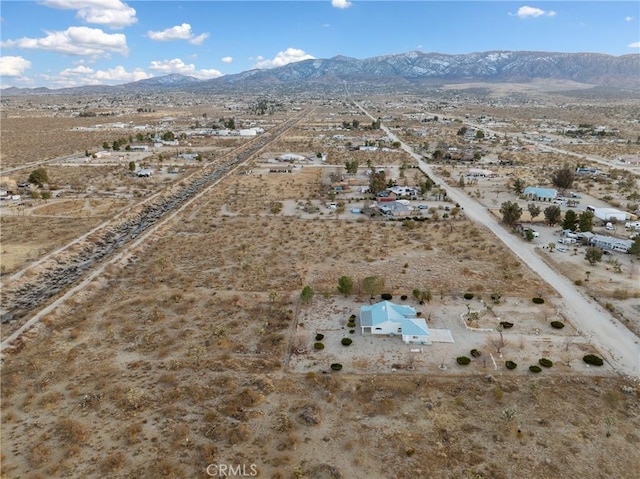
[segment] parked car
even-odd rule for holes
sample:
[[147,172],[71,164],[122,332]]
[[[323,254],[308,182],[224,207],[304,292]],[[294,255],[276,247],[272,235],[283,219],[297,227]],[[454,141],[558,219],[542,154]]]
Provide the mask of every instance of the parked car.
[[419,204],[418,203],[417,208],[421,210],[429,208],[428,207],[428,206],[424,204]]

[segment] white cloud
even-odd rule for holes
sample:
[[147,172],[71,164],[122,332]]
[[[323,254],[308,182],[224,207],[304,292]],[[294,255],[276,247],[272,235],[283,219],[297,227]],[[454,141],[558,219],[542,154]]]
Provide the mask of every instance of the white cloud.
[[[530,17],[536,18],[542,16],[555,16],[556,12],[551,10],[547,11],[538,8],[527,6],[521,6],[518,10],[515,16],[522,18],[532,18]],[[510,13],[509,15],[514,15]]]
[[115,68],[104,70],[95,70],[82,64],[73,68],[63,70],[59,75],[63,80],[58,80],[58,82],[65,81],[69,84],[79,85],[92,84],[119,83],[136,81],[152,77],[153,76],[138,68],[132,71],[128,71],[122,66],[116,66]]
[[640,48],[640,41],[636,42],[634,42],[629,44],[628,47],[631,48]]
[[201,79],[205,79],[216,78],[222,76],[222,73],[214,69],[207,69],[197,70],[194,64],[185,64],[180,58],[173,58],[175,59],[168,60],[152,61],[149,67],[150,70],[156,71],[163,75],[176,74],[191,76]]
[[27,60],[20,56],[2,56],[0,59],[0,76],[18,76],[23,74],[25,70],[29,69],[31,66],[31,62]]
[[228,64],[233,62],[233,58],[230,56],[226,56],[221,59],[221,60],[223,63],[227,63]]
[[10,48],[14,47],[28,49],[46,50],[71,55],[102,56],[108,56],[111,52],[126,55],[128,51],[125,34],[107,34],[103,30],[86,27],[71,27],[64,31],[44,32],[48,35],[43,38],[23,38],[15,40],[8,40],[0,44],[3,48]]
[[199,45],[210,35],[207,33],[203,33],[197,36],[194,36],[190,24],[184,22],[183,24],[166,29],[162,31],[148,31],[147,36],[151,39],[157,41],[187,40],[192,44]]
[[630,16],[626,16],[625,19],[625,21],[630,22],[628,21],[633,21],[634,19],[634,17]]
[[343,9],[349,8],[353,4],[349,1],[347,0],[331,0],[331,5],[336,8]]
[[324,28],[329,28],[332,26],[328,23],[324,23],[326,24],[321,24],[321,27]]
[[54,8],[72,10],[78,10],[76,16],[87,23],[101,24],[113,29],[119,29],[137,23],[136,10],[119,0],[43,0],[42,3],[47,6]]
[[278,54],[271,60],[265,60],[261,55],[256,58],[258,60],[254,67],[255,68],[270,68],[283,66],[292,63],[315,58],[314,56],[307,54],[302,50],[293,48],[288,48],[287,50],[276,53]]

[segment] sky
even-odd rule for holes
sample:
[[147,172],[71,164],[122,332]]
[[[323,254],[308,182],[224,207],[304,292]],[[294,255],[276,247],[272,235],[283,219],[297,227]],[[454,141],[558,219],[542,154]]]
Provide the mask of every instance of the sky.
[[94,84],[115,85],[174,73],[208,79],[258,68],[265,69],[311,58],[329,58],[339,55],[362,59],[382,55],[415,51],[459,54],[495,50],[517,50],[559,52],[594,52],[618,56],[640,52],[640,1],[445,1],[308,0],[286,1],[258,0],[125,1],[119,0],[1,0],[0,5],[0,86],[59,88]]

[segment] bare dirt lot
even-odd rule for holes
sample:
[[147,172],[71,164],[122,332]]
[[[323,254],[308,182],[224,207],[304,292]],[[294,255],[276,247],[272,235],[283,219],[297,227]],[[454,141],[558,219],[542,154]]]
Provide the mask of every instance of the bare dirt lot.
[[[635,477],[640,465],[640,388],[636,379],[618,377],[611,365],[589,366],[581,358],[598,350],[567,318],[560,297],[483,226],[460,214],[443,214],[446,203],[433,194],[422,201],[435,209],[422,221],[393,221],[329,209],[330,172],[357,155],[326,140],[304,124],[290,136],[279,139],[262,155],[264,160],[286,152],[336,151],[326,164],[282,164],[292,173],[269,173],[270,164],[252,160],[158,229],[86,287],[47,315],[1,356],[2,478],[74,477],[159,478],[208,477],[207,465],[239,465],[268,478],[478,478]],[[14,270],[85,232],[106,217],[166,187],[163,181],[148,184],[141,197],[111,199],[88,196],[38,203],[24,215],[2,216],[2,260]],[[415,306],[432,330],[449,330],[454,342],[404,345],[399,337],[372,337],[346,324],[370,298],[357,284],[370,275],[384,278],[384,292],[394,295],[392,301]],[[325,129],[352,118],[339,103],[319,109],[306,125]],[[91,176],[101,191],[122,186],[131,192],[133,180],[119,171]],[[373,160],[395,172],[406,160],[406,154],[376,152]],[[609,281],[603,265],[588,281],[595,295]],[[347,298],[337,293],[338,278],[351,276],[357,285]],[[337,193],[336,201],[361,205],[358,194]],[[535,374],[528,368],[547,357],[554,364]],[[307,305],[299,300],[304,285],[315,293]],[[431,293],[422,305],[412,295],[415,289]],[[501,320],[513,323],[501,336],[497,329]],[[562,253],[541,251],[552,263]],[[473,359],[464,367],[455,360],[462,355]],[[327,120],[329,112],[340,112],[340,120]],[[493,185],[482,191],[490,204]],[[507,359],[518,363],[515,370],[505,368]],[[564,323],[562,330],[551,327],[552,320]],[[341,344],[343,336],[354,340],[348,347]],[[508,198],[504,183],[498,201]]]

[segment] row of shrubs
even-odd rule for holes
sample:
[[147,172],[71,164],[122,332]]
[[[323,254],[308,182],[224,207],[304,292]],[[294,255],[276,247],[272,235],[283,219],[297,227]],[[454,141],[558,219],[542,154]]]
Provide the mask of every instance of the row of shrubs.
[[[529,370],[534,373],[538,373],[542,371],[541,367],[550,368],[553,366],[553,362],[547,358],[541,358],[538,362],[539,365],[530,365]],[[604,364],[603,359],[593,354],[588,354],[583,357],[583,361],[588,364],[597,366],[601,366]],[[472,360],[466,356],[460,356],[456,358],[456,362],[461,365],[468,365]],[[512,370],[517,368],[517,363],[511,360],[507,360],[505,363],[506,368]],[[482,353],[476,349],[472,349],[470,354],[475,358],[480,357]]]
[[[319,350],[325,349],[325,345],[321,342],[320,342],[324,337],[325,336],[321,334],[317,334],[316,337],[316,341],[314,344],[314,349]],[[342,345],[347,346],[351,345],[353,342],[353,340],[349,338],[342,338],[341,343]]]

